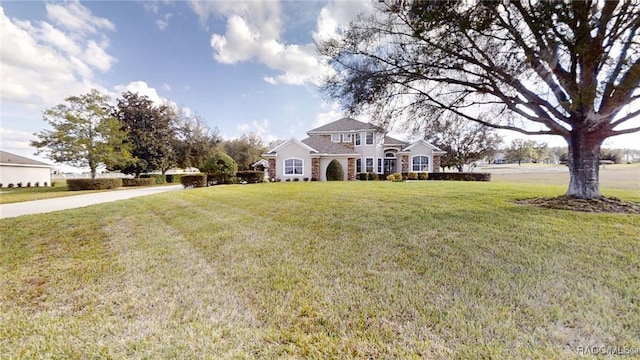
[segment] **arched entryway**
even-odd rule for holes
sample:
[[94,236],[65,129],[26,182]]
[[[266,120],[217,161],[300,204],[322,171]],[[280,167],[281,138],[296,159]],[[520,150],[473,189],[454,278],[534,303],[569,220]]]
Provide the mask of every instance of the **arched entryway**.
[[383,165],[384,174],[387,175],[395,173],[397,173],[397,160],[396,153],[394,152],[386,152],[385,155]]
[[333,159],[327,166],[325,173],[325,178],[329,181],[343,181],[344,179],[344,169],[342,165],[339,160],[335,159]]

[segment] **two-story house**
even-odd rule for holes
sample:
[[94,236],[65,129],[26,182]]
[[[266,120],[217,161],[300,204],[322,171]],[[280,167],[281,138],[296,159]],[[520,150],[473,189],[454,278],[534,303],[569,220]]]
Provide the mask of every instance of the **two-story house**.
[[439,172],[440,157],[446,153],[423,140],[410,143],[387,136],[384,129],[375,125],[348,118],[344,118],[306,132],[309,138],[300,141],[292,138],[262,155],[269,162],[269,177],[282,180],[298,178],[300,181],[304,178],[314,179],[322,181],[326,180],[326,170],[329,163],[335,159],[343,166],[344,180],[355,180],[360,173],[375,173],[381,175],[396,173],[408,174],[413,173]]

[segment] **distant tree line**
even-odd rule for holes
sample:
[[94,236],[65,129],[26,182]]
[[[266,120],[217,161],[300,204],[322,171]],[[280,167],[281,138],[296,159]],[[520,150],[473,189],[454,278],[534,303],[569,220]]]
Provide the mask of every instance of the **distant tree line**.
[[146,96],[126,91],[116,101],[116,105],[111,105],[110,97],[95,90],[85,94],[66,98],[65,102],[44,111],[43,119],[51,127],[36,134],[37,139],[30,144],[38,149],[37,153],[46,153],[51,160],[79,167],[89,167],[93,179],[99,166],[103,166],[112,171],[118,171],[138,177],[142,174],[159,171],[163,173],[172,168],[197,168],[201,170],[219,153],[228,154],[235,162],[239,170],[248,170],[267,150],[267,146],[257,134],[245,134],[238,139],[222,140],[216,127],[211,129],[202,118],[168,101],[158,104],[153,102]]

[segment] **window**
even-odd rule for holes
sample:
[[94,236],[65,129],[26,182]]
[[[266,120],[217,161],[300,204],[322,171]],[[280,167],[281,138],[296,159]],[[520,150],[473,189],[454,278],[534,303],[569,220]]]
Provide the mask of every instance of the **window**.
[[365,161],[365,165],[366,171],[367,173],[375,171],[374,170],[374,158],[366,158]]
[[368,132],[367,134],[366,132],[366,137],[365,144],[368,145],[373,145],[374,143],[374,133]]
[[360,146],[361,144],[361,135],[360,133],[356,133],[355,136],[355,144],[356,146]]
[[377,161],[377,173],[383,173],[383,160],[382,158],[378,158]]
[[334,133],[335,134],[331,134],[331,141],[335,143],[341,142],[340,141],[340,134]]
[[299,159],[286,159],[284,162],[284,174],[287,175],[302,175],[303,173],[303,161]]
[[343,138],[343,142],[348,142],[349,144],[352,140],[351,134],[344,134],[342,136]]
[[412,171],[415,172],[428,172],[429,170],[429,158],[426,156],[414,156],[412,159]]
[[356,173],[361,173],[362,171],[362,159],[358,158],[356,161]]

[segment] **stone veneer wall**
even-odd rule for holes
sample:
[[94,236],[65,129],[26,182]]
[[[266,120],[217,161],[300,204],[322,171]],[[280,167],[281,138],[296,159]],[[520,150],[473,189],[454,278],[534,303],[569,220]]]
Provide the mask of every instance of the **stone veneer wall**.
[[276,159],[274,158],[269,158],[268,160],[269,168],[268,170],[270,179],[275,179],[276,177]]
[[348,158],[348,163],[347,180],[352,181],[356,179],[355,169],[355,165],[356,159],[354,158]]
[[312,170],[311,179],[320,180],[320,163],[319,158],[312,158]]
[[433,163],[432,168],[433,166],[433,172],[440,172],[440,166],[441,156],[437,155],[434,155],[433,158]]
[[403,174],[407,174],[409,171],[409,159],[408,155],[403,155],[401,156],[402,172]]

